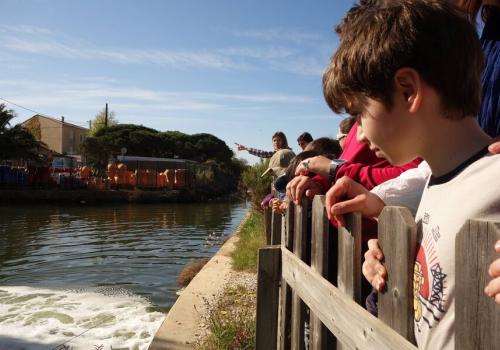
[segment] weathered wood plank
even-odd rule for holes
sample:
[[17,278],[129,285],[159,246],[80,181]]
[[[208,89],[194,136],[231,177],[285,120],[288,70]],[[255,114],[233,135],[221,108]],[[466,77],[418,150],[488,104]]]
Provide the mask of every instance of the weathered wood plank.
[[264,350],[273,349],[277,349],[277,344],[279,289],[279,285],[281,277],[281,250],[280,246],[272,246],[259,249],[258,264],[257,299],[256,322],[256,349]]
[[287,249],[282,249],[282,274],[286,281],[310,309],[347,348],[370,349],[416,350],[414,346],[386,325],[370,314],[342,292],[313,270]]
[[[281,279],[280,299],[280,318],[279,322],[280,326],[278,334],[278,342],[279,340],[278,348],[281,350],[287,350],[291,349],[291,309],[292,291],[283,278]],[[288,201],[288,206],[285,218],[285,230],[282,235],[281,246],[282,248],[293,249],[293,237],[295,222],[295,205],[292,201]]]
[[500,342],[500,307],[490,298],[484,294],[484,288],[490,279],[487,272],[490,263],[499,256],[494,250],[494,243],[500,239],[500,224],[489,221],[468,220],[457,235],[455,247],[455,262],[456,266],[455,279],[455,349],[498,349]]
[[[306,317],[305,307],[299,296],[297,294],[292,287],[292,299],[291,342],[291,349],[305,349],[304,334],[304,325]],[[307,225],[308,203],[307,199],[303,198],[301,204],[295,207],[295,217],[294,230],[293,249],[294,253],[299,259],[303,260],[305,256],[306,252]]]
[[272,224],[272,210],[269,206],[264,209],[264,222],[265,230],[266,244],[269,245],[271,244]]
[[292,250],[293,248],[293,241],[295,222],[295,206],[294,202],[290,201],[288,201],[288,206],[287,211],[285,217],[285,224],[286,228],[285,233],[282,237],[282,242],[281,240],[282,247]]
[[[328,275],[329,241],[329,223],[325,207],[325,196],[315,196],[312,208],[312,241],[311,264],[312,270],[326,278]],[[311,311],[310,318],[310,350],[327,350],[327,337],[328,331],[319,318]]]
[[282,232],[281,233],[282,225],[282,220],[283,216],[281,214],[273,212],[272,215],[272,228],[271,241],[271,245],[277,245],[281,244],[281,240]]
[[379,240],[379,244],[383,251],[385,260],[384,264],[387,270],[388,277],[385,291],[379,294],[378,309],[378,317],[389,326],[415,345],[414,331],[413,288],[413,273],[415,260],[416,246],[416,226],[415,221],[411,213],[407,208],[399,207],[385,207],[379,217],[378,230]]
[[358,213],[355,213],[347,215],[346,227],[342,227],[338,229],[338,274],[337,278],[338,288],[358,303],[361,303],[361,278],[363,278],[361,272],[361,215]]

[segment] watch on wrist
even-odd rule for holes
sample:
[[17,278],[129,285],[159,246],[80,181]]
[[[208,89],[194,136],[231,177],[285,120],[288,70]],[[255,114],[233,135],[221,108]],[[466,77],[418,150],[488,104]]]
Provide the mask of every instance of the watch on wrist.
[[343,165],[346,161],[342,159],[333,159],[330,164],[329,175],[331,181],[335,180],[338,169]]
[[307,158],[309,159],[306,159],[303,161],[301,163],[305,170],[309,170],[309,160],[311,159]]

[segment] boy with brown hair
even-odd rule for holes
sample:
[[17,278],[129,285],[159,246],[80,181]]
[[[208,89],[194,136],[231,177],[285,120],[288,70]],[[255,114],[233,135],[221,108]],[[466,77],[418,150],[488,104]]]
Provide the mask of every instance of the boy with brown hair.
[[[415,334],[419,348],[434,349],[454,349],[454,296],[455,236],[468,218],[500,219],[500,186],[483,186],[497,183],[500,170],[500,155],[492,155],[486,150],[491,138],[481,130],[475,118],[480,106],[480,80],[483,63],[483,55],[476,32],[466,19],[445,1],[431,0],[402,0],[389,2],[379,6],[368,6],[343,24],[341,42],[323,78],[325,97],[330,107],[337,113],[344,112],[355,115],[360,126],[359,136],[379,157],[383,157],[397,166],[420,156],[428,162],[432,172],[425,189],[416,216],[418,239],[414,278],[415,308]],[[368,280],[380,289],[386,276],[374,260],[365,261],[363,271]],[[371,252],[378,249],[372,241]]]

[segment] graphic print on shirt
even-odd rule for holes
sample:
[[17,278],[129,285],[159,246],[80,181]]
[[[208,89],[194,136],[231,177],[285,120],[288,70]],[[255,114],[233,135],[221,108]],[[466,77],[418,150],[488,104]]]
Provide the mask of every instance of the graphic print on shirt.
[[443,306],[446,300],[446,288],[445,284],[447,275],[442,269],[435,250],[436,243],[440,238],[439,226],[431,227],[429,214],[425,212],[422,228],[422,241],[417,247],[417,254],[414,269],[413,296],[414,294],[414,317],[418,332],[424,327],[433,328],[440,320],[445,311]]

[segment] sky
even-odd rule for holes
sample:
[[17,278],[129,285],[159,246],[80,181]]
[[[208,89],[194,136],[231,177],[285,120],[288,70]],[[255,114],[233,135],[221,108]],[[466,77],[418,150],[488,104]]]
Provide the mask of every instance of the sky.
[[85,127],[107,103],[120,123],[141,124],[161,131],[176,130],[189,134],[210,133],[225,141],[238,157],[246,159],[251,165],[259,159],[235,148],[234,142],[266,150],[272,150],[271,135],[279,130],[286,134],[290,145],[295,152],[300,151],[295,139],[306,130],[315,138],[323,136],[336,137],[339,122],[344,118],[330,111],[323,99],[321,77],[338,43],[334,28],[354,1],[334,0],[265,0],[149,0],[145,1],[117,0],[0,0],[2,19],[0,26],[0,100],[18,113],[14,124],[22,122],[37,113],[57,118],[64,116],[67,122]]

